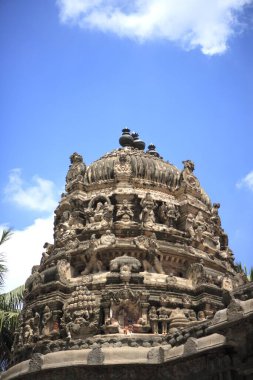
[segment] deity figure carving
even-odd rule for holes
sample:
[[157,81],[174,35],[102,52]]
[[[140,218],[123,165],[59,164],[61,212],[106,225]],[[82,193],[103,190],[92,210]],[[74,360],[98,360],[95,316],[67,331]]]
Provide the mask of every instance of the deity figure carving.
[[37,312],[36,311],[33,319],[33,321],[34,337],[38,338],[40,334],[40,314]]
[[162,257],[158,249],[158,245],[155,233],[153,233],[149,239],[148,256],[148,257],[145,264],[146,270],[148,271],[153,268],[154,268],[156,272],[160,274],[164,274],[164,273],[161,262],[159,261],[158,257],[158,255],[161,259]]
[[194,219],[193,214],[189,213],[186,218],[185,229],[189,237],[199,245],[202,245],[202,249],[209,252],[212,256],[218,251],[220,250],[221,246],[220,241],[220,237],[215,234],[215,230],[213,227],[213,223],[207,223],[203,215],[202,211],[199,211]]
[[55,244],[56,247],[58,248],[66,246],[67,242],[68,241],[74,239],[74,238],[76,234],[75,230],[73,230],[69,227],[68,223],[60,223],[57,227],[54,234]]
[[103,220],[104,214],[104,204],[102,202],[98,202],[94,211],[94,222],[101,222]]
[[29,322],[26,322],[24,328],[23,334],[24,338],[23,340],[24,344],[29,344],[33,342],[33,330]]
[[163,223],[169,227],[175,227],[175,224],[178,219],[180,215],[174,203],[165,202],[164,201],[160,207],[159,206],[158,213],[159,217],[162,223]]
[[125,223],[127,223],[133,220],[134,213],[133,212],[131,208],[131,205],[128,203],[127,199],[123,199],[123,201],[120,205],[117,211],[116,216],[121,221]]
[[142,235],[138,236],[133,239],[134,244],[139,248],[142,250],[146,250],[148,247],[148,238],[146,236]]
[[198,319],[198,321],[202,321],[206,320],[206,317],[204,311],[200,310],[202,311],[199,311],[197,315]]
[[186,326],[189,322],[189,320],[187,319],[183,310],[177,307],[176,309],[172,310],[172,311],[169,318],[170,323],[169,332],[172,333],[178,330],[178,328],[180,328]]
[[60,280],[64,283],[66,283],[70,277],[71,276],[70,269],[70,264],[66,259],[62,259],[57,262],[57,268]]
[[190,212],[187,216],[186,220],[185,229],[189,236],[193,239],[195,237],[194,224],[194,218],[192,214]]
[[99,244],[99,241],[96,239],[95,234],[93,234],[89,242],[89,246],[87,250],[85,252],[85,258],[88,258],[88,263],[87,263],[85,268],[84,271],[81,272],[82,275],[86,275],[91,273],[100,272],[102,269],[102,263],[101,261],[97,259],[97,248]]
[[214,203],[211,209],[211,221],[216,225],[219,227],[221,226],[221,222],[218,211],[220,207],[220,204],[218,203]]
[[42,256],[40,264],[41,265],[45,264],[45,263],[52,253],[53,252],[53,248],[54,248],[53,244],[51,244],[47,242],[46,242],[43,247],[44,249],[45,247],[45,250],[42,254]]
[[162,334],[167,334],[167,329],[169,320],[168,319],[171,312],[170,309],[167,308],[163,305],[157,310],[159,314],[159,321],[161,321],[162,325]]
[[106,197],[102,196],[98,196],[90,202],[88,208],[84,210],[84,214],[86,221],[86,225],[88,226],[90,225],[95,228],[110,227],[112,225],[113,217],[113,211],[114,207],[110,202],[110,200]]
[[111,230],[106,230],[105,234],[102,235],[100,239],[100,244],[106,246],[111,246],[115,245],[116,241],[116,238],[115,234],[112,233]]
[[132,172],[131,161],[129,155],[122,151],[117,158],[117,161],[115,162],[114,169],[115,178],[119,181],[128,181],[128,180],[130,177]]
[[182,180],[188,185],[193,188],[199,188],[200,186],[199,182],[193,173],[195,166],[192,160],[186,160],[184,161],[183,162],[184,168],[181,173],[181,180]]
[[49,336],[51,334],[52,326],[52,320],[53,322],[52,316],[52,312],[48,305],[46,305],[43,312],[42,321],[43,328],[42,330],[42,334],[45,336]]
[[197,242],[202,243],[204,242],[204,238],[203,234],[205,230],[205,226],[201,224],[197,225],[196,224],[195,233],[195,237],[194,237]]
[[25,344],[29,344],[33,342],[34,331],[33,330],[33,314],[31,309],[27,309],[25,315],[24,319],[25,319],[23,330],[23,343]]
[[150,309],[149,313],[149,317],[151,328],[153,334],[158,334],[158,316],[157,311],[155,306],[152,306]]
[[65,327],[67,334],[69,338],[81,337],[97,331],[99,309],[96,300],[95,295],[91,292],[84,286],[77,286],[75,291],[71,295],[65,304],[63,309],[64,313],[62,319],[62,326]]
[[164,274],[163,268],[161,263],[158,257],[162,258],[162,256],[159,251],[158,246],[158,245],[155,233],[153,233],[150,238],[141,235],[133,239],[134,244],[139,248],[146,251],[146,253],[145,257],[142,262],[144,270],[148,272],[153,270],[158,273],[163,274]]
[[66,178],[66,191],[69,192],[75,183],[83,183],[86,170],[86,166],[83,160],[82,156],[75,152],[70,157],[71,164],[68,171]]
[[154,211],[156,207],[155,203],[150,193],[147,193],[145,197],[141,200],[140,204],[142,208],[142,211],[140,215],[140,219],[143,225],[143,227],[148,227],[146,228],[152,227],[155,222],[155,215]]
[[131,270],[129,266],[125,264],[126,265],[121,266],[120,271],[120,278],[125,284],[126,285],[130,284],[129,283],[129,281],[131,277]]

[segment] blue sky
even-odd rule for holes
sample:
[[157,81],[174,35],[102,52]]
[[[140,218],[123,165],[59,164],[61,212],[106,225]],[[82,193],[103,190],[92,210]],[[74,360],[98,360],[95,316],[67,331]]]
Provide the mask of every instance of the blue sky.
[[77,150],[88,164],[117,146],[122,127],[127,126],[140,134],[147,144],[153,142],[163,157],[182,169],[182,160],[189,159],[195,161],[195,173],[213,202],[221,202],[220,213],[223,227],[228,234],[236,259],[249,267],[253,265],[252,253],[253,239],[253,159],[252,154],[253,114],[253,3],[249,0],[177,0],[132,0],[130,7],[129,2],[116,0],[22,0],[1,0],[0,5],[0,75],[1,171],[0,180],[1,202],[0,225],[13,227],[15,234],[5,248],[9,270],[6,280],[6,289],[16,287],[29,275],[31,266],[39,262],[44,241],[51,239],[53,211],[63,189],[70,154]]

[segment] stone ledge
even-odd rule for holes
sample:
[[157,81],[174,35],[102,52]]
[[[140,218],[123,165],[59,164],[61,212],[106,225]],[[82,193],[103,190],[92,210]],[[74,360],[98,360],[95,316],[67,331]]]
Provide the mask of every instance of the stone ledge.
[[[104,347],[102,348],[96,347],[92,349],[63,351],[51,353],[45,355],[41,355],[37,359],[36,354],[29,360],[27,360],[12,367],[7,371],[1,375],[0,380],[8,380],[33,373],[35,377],[37,371],[49,370],[58,368],[96,365],[103,366],[119,365],[144,364],[146,365],[159,364],[167,362],[171,362],[182,357],[189,356],[205,351],[213,349],[224,345],[226,340],[224,336],[219,334],[214,334],[199,339],[193,338],[189,338],[185,344],[173,348],[169,345],[165,345],[157,347],[132,347],[126,346],[114,348],[115,347]],[[37,365],[35,362],[39,359]]]

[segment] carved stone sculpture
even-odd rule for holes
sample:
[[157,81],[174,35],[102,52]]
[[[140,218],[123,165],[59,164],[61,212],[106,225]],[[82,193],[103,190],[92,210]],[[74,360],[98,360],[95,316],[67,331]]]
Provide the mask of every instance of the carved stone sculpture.
[[177,308],[173,310],[172,311],[169,318],[170,323],[169,332],[175,332],[179,328],[186,326],[189,322],[187,319],[183,310],[179,308]]
[[90,227],[91,228],[99,229],[100,228],[106,227],[110,227],[112,223],[113,213],[114,206],[110,203],[110,201],[107,197],[103,196],[99,196],[91,200],[87,209],[84,210],[84,214],[86,219],[86,225]]
[[81,272],[82,275],[86,275],[92,273],[98,272],[101,271],[102,267],[102,263],[101,261],[97,259],[97,248],[99,244],[99,241],[96,239],[95,234],[93,234],[89,242],[89,246],[84,255],[86,260],[88,261],[84,270],[84,271]]
[[43,312],[42,320],[43,330],[42,328],[42,333],[44,336],[48,336],[51,334],[52,330],[52,320],[53,322],[52,316],[52,312],[48,305],[46,305]]
[[128,181],[131,176],[132,172],[132,169],[130,161],[130,157],[124,152],[120,152],[120,153],[114,166],[114,169],[115,179],[122,182]]
[[156,306],[152,306],[150,309],[149,314],[149,318],[151,326],[152,332],[154,334],[158,334],[158,316],[157,311],[155,307]]
[[220,207],[220,204],[218,203],[214,203],[211,210],[211,220],[215,225],[220,226],[221,224],[221,222],[218,211]]
[[127,199],[123,199],[123,201],[121,205],[119,207],[116,214],[117,218],[121,221],[125,223],[132,221],[134,214],[129,203],[128,203]]
[[104,246],[112,246],[114,245],[116,241],[116,237],[115,234],[112,233],[111,230],[106,230],[105,234],[102,235],[100,239],[100,244]]
[[144,237],[146,236],[141,235],[133,239],[134,244],[139,248],[146,251],[146,254],[143,260],[143,265],[144,271],[151,271],[153,270],[157,272],[157,273],[164,274],[164,273],[161,262],[160,263],[159,257],[161,258],[162,257],[159,251],[156,237],[155,233],[153,233],[150,238]]
[[143,225],[143,227],[152,227],[155,222],[155,217],[154,210],[156,207],[155,203],[150,193],[147,193],[145,197],[141,200],[141,203],[142,211],[140,215],[140,219]]
[[51,378],[67,380],[73,377],[91,380],[96,378],[107,379],[167,378],[191,380],[192,375],[199,379],[247,378],[252,375],[253,342],[253,287],[240,267],[234,263],[234,256],[228,245],[228,238],[221,226],[218,203],[212,204],[193,172],[194,164],[189,160],[185,161],[182,172],[158,154],[152,143],[144,153],[144,144],[128,131],[123,137],[123,146],[108,153],[86,167],[81,156],[75,153],[71,157],[71,163],[66,179],[66,189],[55,211],[53,244],[46,243],[40,265],[35,266],[25,284],[23,307],[14,339],[10,369],[1,374],[1,379],[24,380]]
[[62,325],[65,326],[66,332],[69,337],[81,337],[96,332],[97,328],[98,320],[98,313],[99,311],[96,300],[95,295],[91,292],[84,286],[78,286],[71,296],[67,301],[64,306],[64,314],[62,320]]
[[176,204],[163,202],[161,206],[159,207],[158,214],[161,221],[163,223],[169,227],[175,227],[175,224],[179,217],[179,213],[175,205]]
[[68,171],[66,178],[66,192],[70,191],[73,186],[74,185],[80,183],[80,185],[83,181],[86,170],[86,165],[84,164],[82,156],[75,152],[70,157],[71,164]]
[[195,167],[193,161],[189,160],[185,160],[184,162],[183,160],[184,168],[181,174],[182,179],[184,180],[186,184],[194,188],[199,187],[199,182],[193,173]]

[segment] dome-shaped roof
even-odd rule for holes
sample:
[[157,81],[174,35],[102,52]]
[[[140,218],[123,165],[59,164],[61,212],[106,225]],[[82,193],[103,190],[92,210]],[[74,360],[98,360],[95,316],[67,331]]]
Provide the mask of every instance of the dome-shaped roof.
[[99,181],[107,181],[115,179],[115,165],[117,165],[122,155],[125,155],[127,163],[130,167],[132,178],[137,178],[162,184],[175,189],[178,185],[180,176],[180,171],[174,166],[168,162],[164,161],[162,158],[146,152],[130,147],[124,147],[108,153],[88,166],[85,177],[85,182],[88,184],[96,183]]

